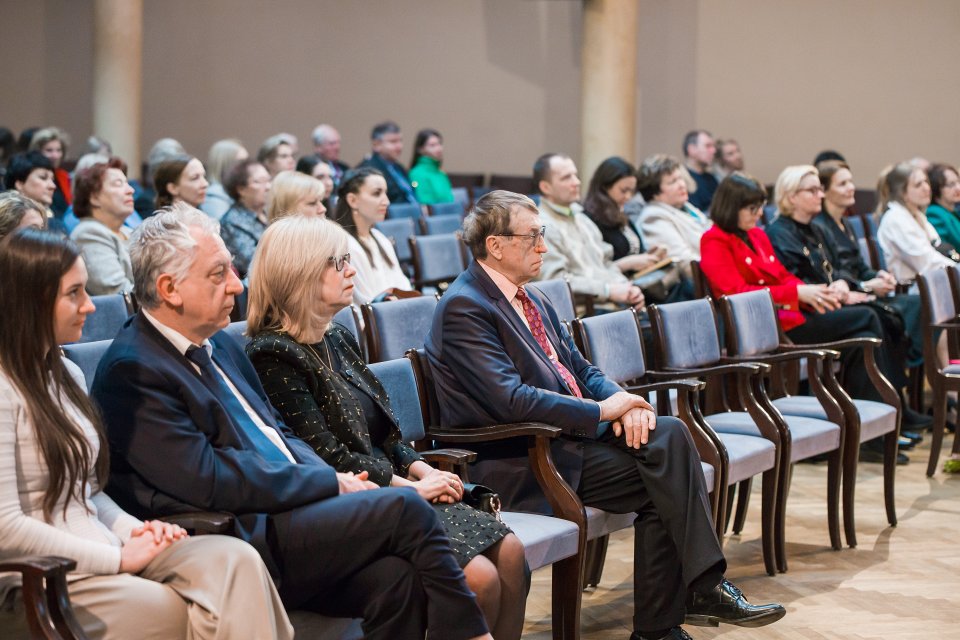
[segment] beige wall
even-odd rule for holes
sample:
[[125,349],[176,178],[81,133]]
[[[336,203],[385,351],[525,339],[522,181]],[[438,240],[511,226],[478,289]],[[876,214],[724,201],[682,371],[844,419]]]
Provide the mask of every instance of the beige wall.
[[[536,155],[549,149],[579,155],[580,0],[162,0],[145,1],[143,148],[166,134],[180,139],[192,153],[203,156],[214,139],[238,135],[253,150],[269,134],[282,130],[294,132],[308,149],[310,129],[324,120],[336,124],[344,136],[344,159],[355,163],[367,149],[370,125],[389,116],[402,124],[410,143],[418,127],[433,126],[446,134],[447,170],[527,173]],[[861,184],[868,185],[885,162],[915,155],[957,161],[960,123],[954,112],[960,89],[950,67],[960,35],[960,3],[950,0],[815,0],[770,2],[766,0],[640,0],[637,161],[653,152],[679,153],[683,132],[696,125],[740,139],[750,170],[770,182],[786,164],[809,162],[822,147],[836,147],[849,156]],[[33,124],[59,123],[80,143],[91,129],[92,2],[85,0],[0,0],[5,30],[0,49],[7,75],[0,101],[0,124],[17,129]]]

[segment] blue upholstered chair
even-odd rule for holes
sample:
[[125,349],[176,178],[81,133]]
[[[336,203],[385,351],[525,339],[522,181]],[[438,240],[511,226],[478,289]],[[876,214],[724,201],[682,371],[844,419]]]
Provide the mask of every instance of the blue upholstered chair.
[[113,339],[126,320],[133,312],[130,299],[127,295],[121,294],[98,295],[91,298],[96,308],[94,312],[87,317],[82,332],[80,342],[88,342]]
[[361,319],[360,312],[355,306],[351,305],[341,310],[334,315],[332,321],[338,323],[348,329],[357,341],[360,348],[361,355],[365,362],[369,362],[368,350],[366,337],[363,331],[363,323]]
[[[789,489],[791,464],[825,453],[829,461],[827,503],[827,519],[831,545],[840,549],[839,518],[840,475],[845,422],[835,401],[828,393],[822,394],[821,401],[827,406],[825,410],[835,421],[808,417],[781,414],[771,402],[763,385],[758,385],[747,393],[743,387],[737,397],[728,396],[723,402],[707,406],[706,422],[720,434],[748,435],[768,437],[771,422],[779,437],[778,450],[778,472],[775,519],[775,548],[778,571],[786,571],[785,530],[786,504]],[[726,364],[763,366],[764,376],[773,368],[752,358],[724,358],[721,352],[712,300],[704,299],[658,306],[651,310],[659,353],[658,368],[692,375],[700,368]],[[819,369],[825,356],[822,352],[807,350],[802,352],[772,356],[766,359],[776,362],[806,358]],[[739,511],[744,514],[749,485],[743,484]],[[738,404],[749,412],[749,418],[741,411]],[[760,412],[749,410],[755,402]],[[764,493],[768,485],[764,477]]]
[[113,341],[111,336],[111,339],[89,342],[84,342],[73,344],[63,345],[63,351],[65,356],[79,366],[84,375],[88,394],[91,388],[97,368],[102,357]]
[[411,218],[417,221],[422,215],[421,205],[417,203],[395,203],[388,206],[387,217],[389,219],[400,218]]
[[[856,547],[855,518],[855,493],[859,448],[860,443],[882,435],[886,437],[885,476],[885,500],[890,524],[896,524],[893,496],[899,402],[894,405],[868,400],[849,398],[837,381],[833,366],[839,354],[832,350],[826,352],[822,367],[808,360],[806,369],[818,373],[807,376],[814,396],[792,395],[790,376],[783,365],[810,346],[785,344],[781,335],[773,300],[768,289],[721,297],[720,305],[726,328],[727,353],[729,357],[773,364],[775,368],[768,390],[773,405],[789,420],[792,415],[844,424],[843,441],[843,520],[847,545]],[[833,494],[834,458],[831,454],[828,471],[828,490]],[[886,394],[893,400],[896,396],[891,387]]]
[[[461,230],[462,222],[462,218],[460,214],[445,214],[426,217],[421,219],[421,227],[424,235],[450,234],[454,234]],[[446,203],[455,205],[457,203]]]
[[432,323],[433,317],[438,301],[435,296],[426,295],[415,297],[363,305],[362,310],[369,362],[379,362],[403,357],[407,350],[421,348]]
[[[936,352],[937,339],[941,331],[946,331],[950,360],[960,359],[958,335],[960,328],[960,307],[955,296],[960,290],[960,281],[956,268],[938,268],[919,275],[917,280],[921,301],[921,323],[923,334],[925,374],[932,390],[933,413],[934,421],[930,457],[927,468],[927,476],[932,477],[936,470],[945,430],[948,391],[960,391],[960,365],[954,364],[940,365]],[[952,453],[960,453],[960,434],[954,434]]]
[[[561,433],[560,428],[538,423],[530,423],[480,426],[476,428],[444,430],[439,426],[439,411],[435,389],[425,355],[421,349],[408,352],[407,357],[413,366],[418,392],[415,396],[392,380],[388,382],[382,375],[392,376],[388,368],[394,364],[371,365],[371,369],[379,376],[392,400],[396,391],[398,399],[419,397],[421,413],[420,429],[427,424],[426,437],[457,445],[520,438],[527,440],[531,468],[557,517],[518,512],[502,512],[502,518],[524,544],[526,559],[531,571],[552,564],[552,635],[555,640],[574,640],[578,638],[584,561],[586,545],[587,517],[582,504],[573,489],[563,481],[552,461],[550,442]],[[395,407],[405,435],[414,436],[418,434],[403,425],[404,417],[412,413],[411,409]],[[462,475],[466,481],[466,469]]]
[[375,228],[382,233],[393,242],[396,254],[399,261],[403,264],[409,265],[412,257],[410,251],[409,238],[414,237],[418,232],[418,228],[417,219],[406,217],[404,218],[389,218],[375,225]]
[[466,208],[461,201],[456,200],[453,202],[446,202],[429,205],[431,215],[427,217],[455,216],[454,215],[462,219],[465,212]]
[[416,287],[422,291],[425,287],[437,287],[442,290],[460,274],[466,267],[466,259],[463,243],[457,235],[453,233],[414,237],[409,239],[414,271],[414,282]]
[[573,293],[568,281],[562,278],[532,282],[528,286],[538,291],[550,302],[557,313],[561,321],[570,326],[577,316],[575,306]]

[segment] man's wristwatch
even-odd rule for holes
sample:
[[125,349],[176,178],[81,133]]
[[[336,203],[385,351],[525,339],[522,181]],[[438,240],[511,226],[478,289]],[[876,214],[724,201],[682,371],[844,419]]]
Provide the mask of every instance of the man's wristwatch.
[[873,292],[873,288],[868,285],[865,281],[862,281],[858,283],[861,290],[862,291],[866,293],[871,293]]

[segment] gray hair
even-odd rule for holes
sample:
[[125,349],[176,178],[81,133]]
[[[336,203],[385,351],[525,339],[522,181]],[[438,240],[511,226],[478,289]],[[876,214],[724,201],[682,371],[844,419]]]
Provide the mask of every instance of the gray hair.
[[503,190],[495,190],[484,195],[475,203],[473,208],[463,223],[462,239],[470,249],[475,258],[481,259],[487,257],[486,238],[492,235],[496,235],[510,232],[511,217],[516,210],[526,209],[538,214],[538,207],[528,196]]
[[110,157],[101,153],[87,153],[78,160],[74,169],[71,183],[73,191],[76,192],[76,184],[77,176],[83,171],[98,164],[105,164],[110,161]]
[[149,310],[159,307],[162,301],[157,290],[157,279],[165,273],[173,276],[175,282],[180,282],[185,278],[193,262],[197,242],[190,232],[192,226],[204,233],[219,239],[219,223],[205,214],[182,201],[178,202],[148,218],[135,229],[129,241],[129,250],[134,274],[134,290],[141,305]]
[[312,131],[312,139],[315,145],[321,145],[328,141],[336,132],[335,128],[328,124],[320,124]]
[[283,133],[279,133],[268,138],[264,141],[259,150],[257,155],[257,159],[261,164],[272,159],[277,155],[279,146],[285,144],[289,146],[293,146],[290,134]]

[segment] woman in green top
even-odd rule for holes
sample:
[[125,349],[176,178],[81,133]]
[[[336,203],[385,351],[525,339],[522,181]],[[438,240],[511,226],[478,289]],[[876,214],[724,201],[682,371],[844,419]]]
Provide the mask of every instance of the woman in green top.
[[939,235],[942,241],[948,243],[956,248],[960,248],[960,215],[957,210],[957,206],[960,201],[960,174],[954,166],[939,163],[932,166],[928,172],[931,188],[932,204],[927,208],[926,213],[928,219]]
[[409,174],[410,181],[415,190],[417,200],[422,204],[431,204],[454,201],[451,184],[449,178],[440,168],[443,158],[442,136],[438,131],[431,129],[424,129],[418,132],[415,140],[414,151]]

